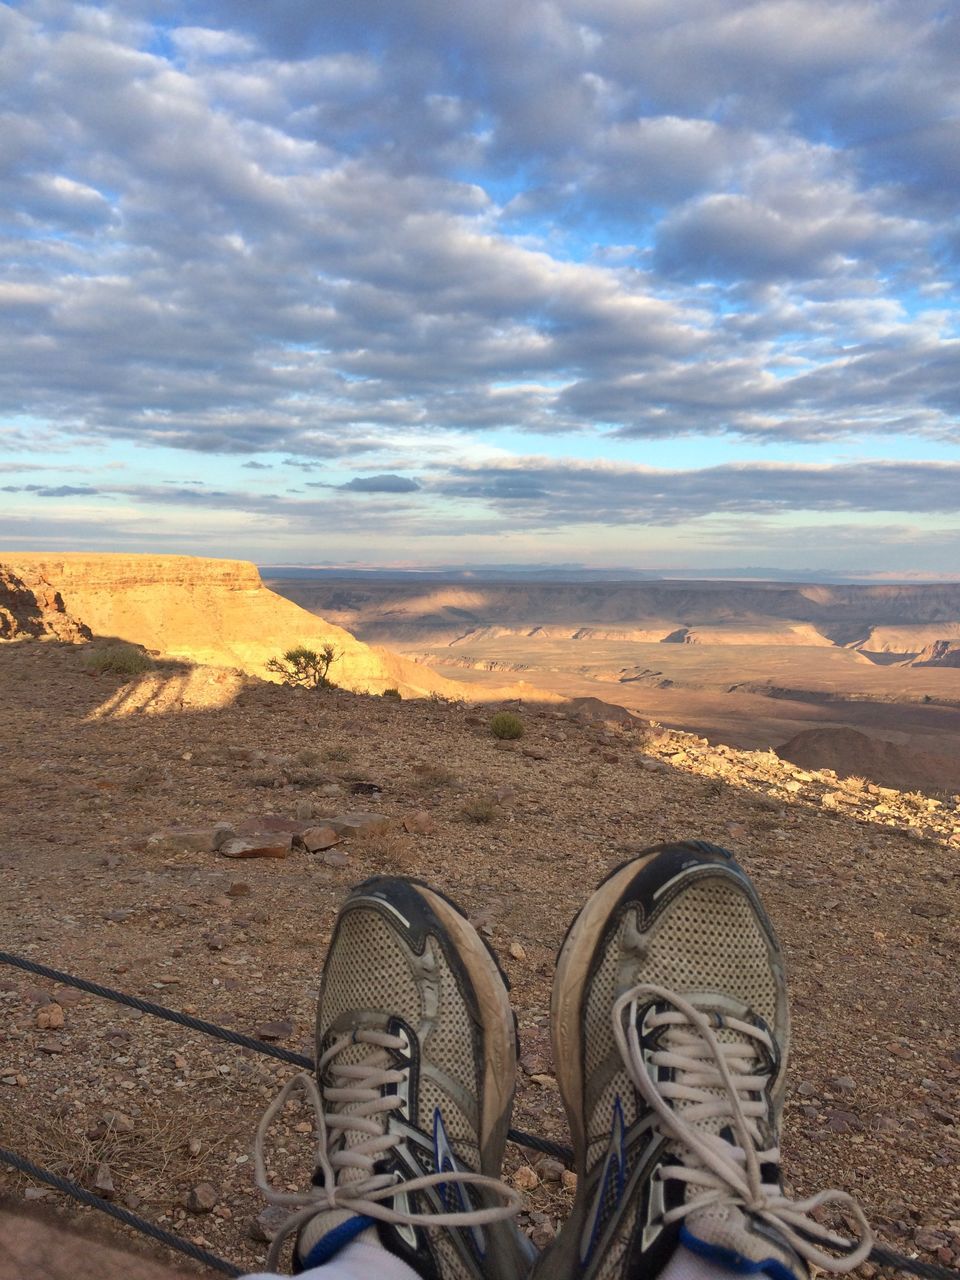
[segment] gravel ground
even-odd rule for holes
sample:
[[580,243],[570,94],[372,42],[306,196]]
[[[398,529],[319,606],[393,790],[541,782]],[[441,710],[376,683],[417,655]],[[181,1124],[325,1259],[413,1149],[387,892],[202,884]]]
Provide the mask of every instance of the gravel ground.
[[[0,703],[6,739],[2,783],[3,948],[251,1034],[270,1022],[284,1047],[312,1054],[314,1004],[324,953],[339,902],[353,882],[384,871],[431,879],[464,907],[496,948],[511,981],[523,1052],[514,1124],[564,1142],[567,1136],[549,1054],[548,1008],[554,955],[567,924],[595,883],[633,851],[661,839],[696,836],[731,846],[758,884],[788,954],[794,1015],[794,1047],[785,1125],[784,1167],[793,1194],[841,1186],[860,1198],[881,1239],[896,1249],[956,1267],[960,1262],[960,1060],[958,979],[960,868],[955,797],[895,797],[775,763],[766,754],[726,752],[690,738],[577,720],[554,708],[523,707],[526,735],[518,744],[497,744],[488,730],[489,709],[288,690],[226,675],[159,668],[147,696],[113,676],[88,674],[80,647],[26,641],[0,646]],[[0,969],[0,1112],[5,1143],[252,1269],[264,1259],[249,1153],[258,1116],[293,1068],[5,967]],[[390,830],[343,841],[332,866],[321,854],[238,862],[150,837],[175,825],[196,828],[307,813],[321,816],[372,808],[394,821]],[[511,1145],[505,1173],[528,1195],[527,1229],[543,1242],[564,1218],[573,1196],[556,1163]],[[312,1162],[307,1117],[293,1109],[276,1135],[272,1165],[280,1185],[305,1186]],[[0,1171],[0,1190],[31,1198],[48,1195],[8,1171]],[[420,832],[404,832],[401,819],[427,813]],[[351,795],[356,783],[375,783],[374,795]]]

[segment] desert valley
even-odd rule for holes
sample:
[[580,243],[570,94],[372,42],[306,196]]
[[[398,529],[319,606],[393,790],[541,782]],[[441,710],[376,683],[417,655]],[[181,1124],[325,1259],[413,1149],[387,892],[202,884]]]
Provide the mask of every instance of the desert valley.
[[[521,1063],[515,1125],[566,1142],[547,1027],[554,952],[585,892],[624,859],[654,841],[692,835],[731,846],[758,883],[788,953],[795,1024],[784,1155],[790,1191],[801,1196],[834,1182],[858,1195],[884,1243],[946,1266],[960,1264],[960,1048],[957,1044],[960,877],[960,586],[840,588],[712,583],[542,584],[264,577],[246,562],[163,556],[0,555],[0,686],[5,742],[1,797],[4,949],[310,1055],[318,975],[337,906],[349,885],[381,871],[432,879],[460,902],[505,963],[519,1024]],[[294,1068],[6,967],[0,971],[0,1085],[6,1145],[246,1267],[258,1267],[277,1222],[252,1185],[248,1151],[260,1112]],[[522,1226],[540,1246],[550,1240],[572,1205],[573,1183],[559,1161],[511,1144],[505,1174],[527,1197]],[[335,649],[331,689],[295,689],[268,677],[267,662],[293,645]],[[310,1121],[295,1109],[284,1117],[270,1160],[273,1177],[293,1188],[310,1177]],[[0,1186],[13,1197],[71,1207],[51,1190],[4,1169]],[[521,717],[522,737],[495,738],[490,716],[503,707]]]

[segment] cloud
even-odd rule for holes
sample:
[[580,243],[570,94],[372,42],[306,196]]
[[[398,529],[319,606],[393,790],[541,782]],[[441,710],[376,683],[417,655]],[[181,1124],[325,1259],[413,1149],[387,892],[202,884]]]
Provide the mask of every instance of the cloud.
[[356,477],[341,485],[336,486],[339,490],[362,493],[391,493],[395,494],[417,492],[421,487],[418,481],[412,478],[391,474],[375,475]]
[[796,512],[875,512],[960,513],[960,463],[911,463],[865,462],[834,466],[762,463],[731,464],[684,471],[631,466],[558,464],[545,459],[520,460],[510,465],[454,468],[431,484],[433,490],[455,500],[478,500],[504,514],[512,527],[582,524],[680,525],[709,516],[726,514],[771,516]]
[[[904,492],[879,463],[835,464],[887,436],[898,454],[953,456],[960,439],[960,342],[951,301],[958,263],[955,48],[960,19],[936,0],[692,0],[682,13],[626,0],[556,0],[550,4],[416,0],[402,6],[322,0],[201,0],[161,7],[37,3],[0,9],[0,69],[7,98],[0,166],[12,213],[0,237],[0,412],[11,415],[2,446],[37,453],[125,450],[148,480],[153,449],[232,458],[243,468],[318,470],[313,494],[247,494],[241,486],[194,494],[186,476],[162,500],[313,531],[322,519],[352,521],[356,494],[380,494],[386,528],[419,537],[435,524],[495,530],[533,521],[683,522],[687,513],[821,511],[948,511],[944,474],[925,462],[899,464]],[[478,446],[528,453],[568,436],[570,453],[640,457],[681,437],[719,457],[809,456],[811,466],[617,472],[599,463],[480,459]],[[66,469],[25,494],[92,497]],[[156,505],[160,484],[103,491]]]

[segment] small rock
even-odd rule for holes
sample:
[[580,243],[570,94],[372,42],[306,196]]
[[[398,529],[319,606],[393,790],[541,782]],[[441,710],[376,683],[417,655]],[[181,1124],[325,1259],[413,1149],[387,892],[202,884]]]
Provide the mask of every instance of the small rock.
[[329,824],[338,835],[349,837],[358,836],[362,831],[371,833],[388,830],[391,821],[382,814],[362,812],[349,812],[330,819]]
[[433,833],[436,829],[436,823],[432,816],[426,811],[420,810],[403,817],[402,824],[404,829],[407,833],[428,835]]
[[271,1243],[279,1230],[289,1217],[289,1211],[281,1206],[268,1206],[250,1221],[248,1230],[251,1238],[256,1241],[266,1243]]
[[577,1188],[577,1175],[574,1171],[565,1168],[561,1176],[561,1185],[568,1191],[575,1193]]
[[565,1170],[565,1166],[560,1161],[547,1157],[538,1161],[536,1167],[536,1171],[541,1179],[545,1182],[559,1183]]
[[311,827],[301,833],[299,839],[308,852],[319,852],[330,848],[339,843],[340,837],[331,825],[322,825]]
[[109,1164],[102,1163],[98,1165],[94,1179],[94,1191],[104,1199],[113,1199],[115,1192],[115,1188]]
[[528,1165],[522,1165],[514,1173],[512,1179],[514,1186],[518,1189],[524,1191],[531,1191],[539,1185],[539,1179],[534,1169]]
[[945,904],[941,902],[932,900],[926,900],[911,904],[910,909],[912,913],[925,918],[941,918],[949,915],[949,907]]
[[852,1093],[856,1091],[856,1082],[852,1077],[846,1076],[842,1076],[831,1079],[831,1084],[834,1090],[846,1093]]
[[510,943],[508,950],[511,957],[519,961],[526,960],[526,953],[523,947],[518,941],[515,940]]
[[210,1182],[202,1182],[187,1192],[182,1201],[184,1207],[191,1213],[199,1214],[211,1212],[218,1202],[219,1197],[217,1189]]
[[237,881],[231,883],[227,891],[227,896],[231,898],[236,898],[248,896],[253,892],[248,882]]
[[334,867],[343,867],[349,864],[349,858],[346,852],[336,849],[332,849],[324,853],[323,858],[323,862],[327,865]]
[[934,1230],[927,1228],[921,1228],[914,1233],[914,1241],[918,1248],[928,1251],[935,1251],[945,1244],[945,1237],[940,1233]]
[[544,761],[548,759],[548,752],[542,748],[531,746],[521,747],[521,754],[528,758],[538,761]]
[[134,914],[132,908],[118,908],[107,912],[104,918],[110,922],[121,923],[125,921]]
[[302,798],[297,801],[295,808],[295,816],[300,821],[307,821],[313,818],[313,805],[311,801]]
[[263,832],[257,835],[239,837],[226,841],[218,851],[222,856],[239,859],[254,858],[286,858],[292,847],[292,833]]
[[64,1027],[64,1013],[62,1007],[54,1002],[41,1007],[36,1014],[36,1026],[42,1030],[58,1030]]
[[266,1021],[258,1025],[254,1033],[256,1038],[267,1041],[275,1041],[289,1038],[293,1034],[294,1028],[293,1024],[290,1020]]
[[198,1157],[202,1151],[202,1143],[200,1139],[196,1137],[191,1137],[186,1144],[189,1155],[194,1158]]

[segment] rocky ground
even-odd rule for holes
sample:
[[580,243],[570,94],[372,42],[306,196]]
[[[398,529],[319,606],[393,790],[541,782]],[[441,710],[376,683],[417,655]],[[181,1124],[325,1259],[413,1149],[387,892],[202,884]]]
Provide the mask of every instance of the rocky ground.
[[[339,901],[351,884],[375,872],[399,872],[430,878],[462,904],[498,951],[511,981],[523,1052],[514,1124],[565,1141],[549,1046],[548,1013],[553,957],[567,924],[592,886],[626,856],[657,840],[692,835],[732,846],[758,884],[788,954],[794,1010],[794,1044],[783,1162],[794,1195],[840,1185],[860,1198],[882,1241],[927,1260],[960,1266],[960,977],[960,813],[957,796],[907,794],[788,765],[772,755],[707,746],[703,739],[605,720],[604,710],[521,707],[527,733],[517,744],[498,744],[489,731],[490,708],[289,690],[224,675],[162,668],[136,685],[85,670],[84,647],[33,640],[0,646],[0,703],[5,741],[2,787],[3,948],[310,1054],[314,1003],[324,952]],[[249,1267],[262,1264],[269,1225],[251,1179],[250,1144],[260,1113],[292,1068],[7,968],[0,968],[0,1111],[4,1143]],[[566,1215],[573,1193],[558,1164],[511,1146],[506,1173],[528,1196],[527,1229],[544,1242]],[[294,849],[284,858],[228,859],[213,848],[231,837],[215,824],[229,824],[240,841],[269,829],[281,845],[305,825],[322,826],[357,809],[383,818],[315,853]],[[279,1184],[305,1185],[311,1162],[309,1124],[293,1110],[270,1158]],[[0,1189],[30,1198],[55,1196],[0,1170]]]

